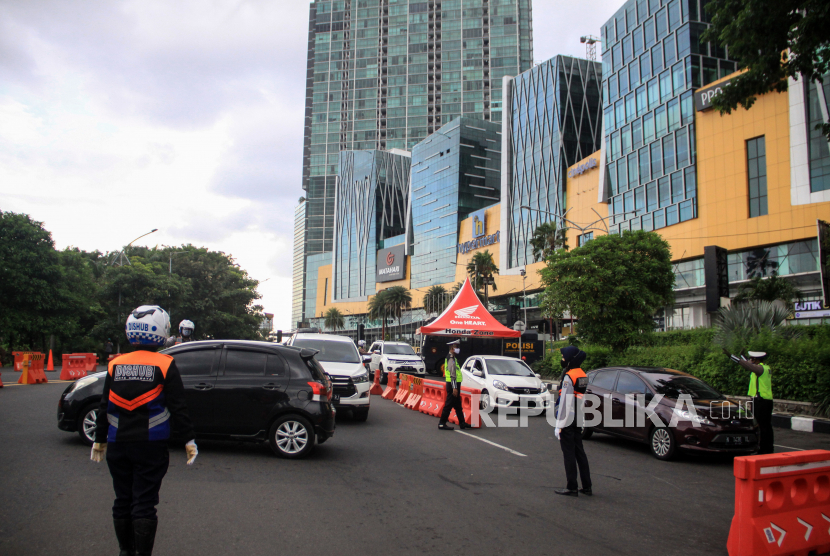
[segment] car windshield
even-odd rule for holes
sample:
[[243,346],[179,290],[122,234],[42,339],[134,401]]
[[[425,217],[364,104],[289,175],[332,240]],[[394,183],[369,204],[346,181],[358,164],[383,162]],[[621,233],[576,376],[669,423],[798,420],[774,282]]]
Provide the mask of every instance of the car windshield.
[[523,362],[518,360],[498,359],[491,359],[486,361],[488,373],[494,375],[506,375],[526,377],[534,377],[535,375],[531,369]]
[[327,362],[360,363],[361,359],[355,346],[349,342],[324,340],[322,339],[296,339],[292,344],[297,347],[314,349],[319,352],[314,356],[318,361]]
[[412,355],[416,355],[412,347],[408,345],[387,345],[389,344],[383,346],[383,350],[384,354]]
[[654,388],[657,393],[673,399],[677,399],[682,395],[687,395],[694,399],[708,400],[725,399],[724,395],[720,393],[704,382],[694,377],[682,375],[654,372],[656,373],[646,373],[642,375]]

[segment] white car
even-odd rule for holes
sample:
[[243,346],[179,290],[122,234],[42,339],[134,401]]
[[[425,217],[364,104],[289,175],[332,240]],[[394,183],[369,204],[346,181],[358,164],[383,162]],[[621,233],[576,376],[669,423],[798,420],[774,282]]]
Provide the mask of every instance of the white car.
[[289,340],[288,345],[318,350],[315,358],[329,376],[333,384],[332,404],[339,410],[351,410],[354,420],[365,421],[368,417],[370,406],[370,393],[371,383],[361,356],[351,338],[337,335],[305,333],[297,333]]
[[372,344],[369,351],[372,355],[370,369],[373,375],[375,370],[382,369],[381,382],[385,384],[387,380],[386,373],[390,372],[410,374],[424,377],[426,373],[425,365],[421,357],[417,355],[409,344],[403,342],[377,341]]
[[462,367],[463,385],[481,390],[480,406],[482,410],[496,409],[508,407],[530,408],[529,414],[541,414],[553,405],[553,397],[541,380],[524,361],[512,357],[496,356],[470,356]]

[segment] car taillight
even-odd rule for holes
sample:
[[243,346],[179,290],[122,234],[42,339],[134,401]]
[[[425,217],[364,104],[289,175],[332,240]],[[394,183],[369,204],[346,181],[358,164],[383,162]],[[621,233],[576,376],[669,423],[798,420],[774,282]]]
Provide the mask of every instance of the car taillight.
[[332,390],[325,385],[318,382],[307,382],[312,389],[313,394],[312,401],[320,401],[331,400],[332,395]]

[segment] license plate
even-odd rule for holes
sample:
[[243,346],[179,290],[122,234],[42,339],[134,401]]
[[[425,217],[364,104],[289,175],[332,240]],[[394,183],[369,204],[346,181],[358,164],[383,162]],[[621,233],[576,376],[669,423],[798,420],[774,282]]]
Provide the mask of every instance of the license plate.
[[335,404],[340,402],[340,395],[338,394],[333,394],[332,397],[332,403],[336,403]]
[[732,444],[739,445],[744,444],[749,442],[749,438],[744,436],[734,436],[732,437],[727,437],[727,444]]

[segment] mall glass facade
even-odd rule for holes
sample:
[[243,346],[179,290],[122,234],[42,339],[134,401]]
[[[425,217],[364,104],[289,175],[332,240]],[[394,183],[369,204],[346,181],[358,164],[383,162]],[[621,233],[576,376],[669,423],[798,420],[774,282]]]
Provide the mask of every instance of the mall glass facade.
[[318,271],[319,267],[332,264],[332,252],[321,253],[306,257],[306,273],[304,298],[305,312],[303,322],[314,316],[323,316],[320,314],[316,313],[316,300],[318,280]]
[[306,203],[304,198],[295,209],[294,214],[294,236],[292,270],[292,309],[291,318],[292,326],[299,327],[302,320],[304,312],[303,307],[303,286],[305,279],[304,257],[305,237],[305,221]]
[[409,199],[410,157],[405,151],[392,152],[371,150],[367,151],[344,151],[340,153],[338,183],[336,195],[335,230],[332,299],[338,301],[353,299],[363,299],[375,293],[376,252],[385,246],[387,238],[399,238],[403,244]]
[[500,199],[501,139],[501,125],[477,119],[459,118],[447,124],[412,149],[411,203],[412,207],[411,229],[408,236],[412,238],[411,267],[419,270],[411,276],[411,288],[417,288],[453,282],[455,278],[455,264],[460,222],[476,210],[498,203]]
[[[505,267],[512,268],[534,262],[529,241],[538,224],[561,218],[565,208],[566,176],[568,167],[599,150],[601,142],[601,63],[565,56],[557,56],[510,80],[505,80],[505,97],[510,99],[503,125],[503,151],[510,173],[502,178],[502,205],[507,215],[506,245],[501,249],[507,256],[501,258]],[[525,210],[521,206],[531,206],[533,211]]]
[[697,217],[697,190],[693,90],[736,71],[736,62],[729,58],[727,49],[700,40],[711,18],[704,8],[707,0],[630,0],[602,27],[603,69],[604,142],[606,158],[605,187],[610,201],[609,212],[611,233],[641,229],[652,231]]
[[818,126],[830,120],[830,77],[830,73],[823,75],[823,83],[817,82],[808,83],[807,80],[803,80],[806,91],[809,144],[810,184],[811,192],[818,192],[830,189],[830,146],[827,139]]

